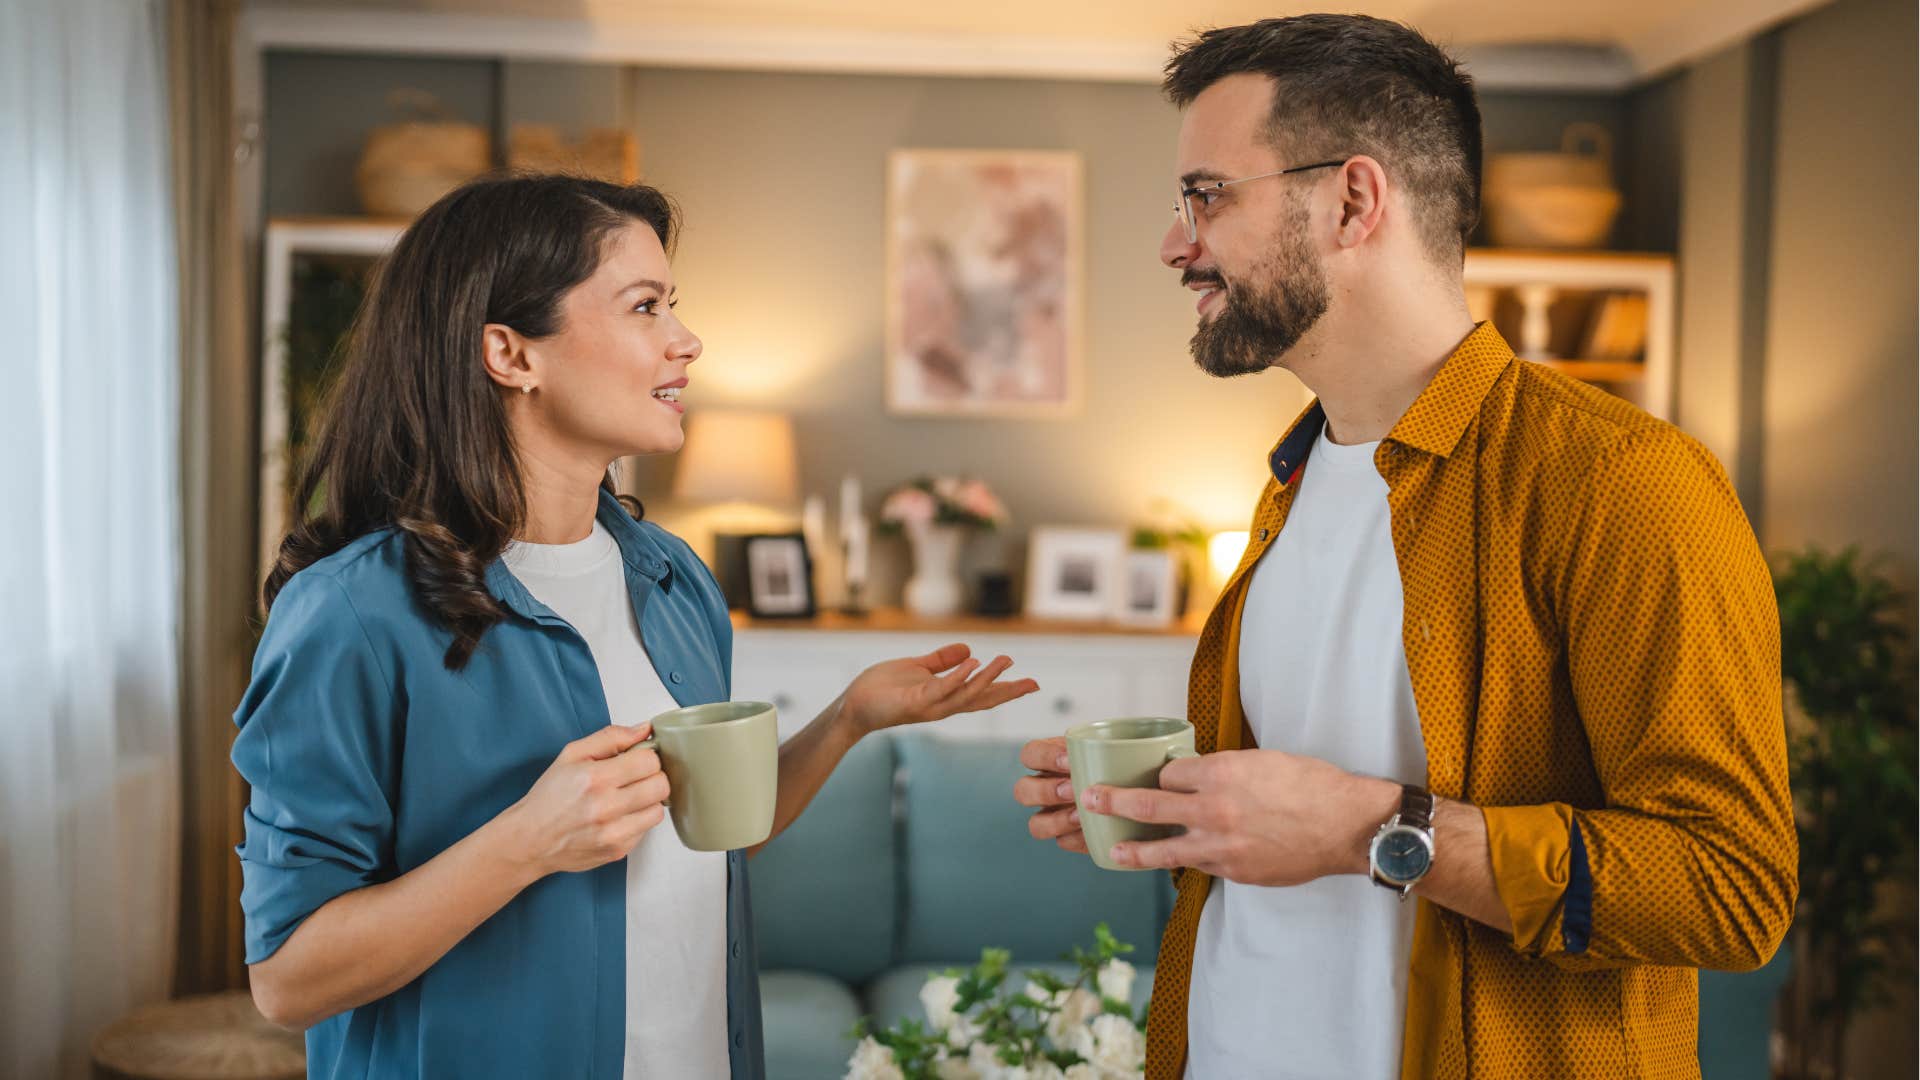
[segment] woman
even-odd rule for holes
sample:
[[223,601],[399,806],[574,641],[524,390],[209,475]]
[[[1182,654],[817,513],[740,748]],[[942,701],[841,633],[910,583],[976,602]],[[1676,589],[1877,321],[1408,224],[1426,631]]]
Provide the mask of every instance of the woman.
[[[759,1011],[744,853],[693,853],[661,822],[669,787],[652,750],[631,750],[661,710],[730,697],[731,627],[715,581],[688,547],[614,496],[608,471],[615,458],[680,448],[683,391],[702,344],[673,313],[673,208],[658,191],[557,176],[481,180],[449,194],[410,227],[386,261],[357,321],[351,351],[297,492],[296,518],[263,591],[271,613],[237,717],[234,763],[253,788],[242,847],[247,953],[255,999],[270,1020],[307,1029],[312,1076],[741,1078],[761,1075]],[[870,668],[781,752],[775,835],[793,821],[855,740],[883,728],[997,706],[1037,687],[1000,681],[1006,657],[982,667],[958,646]]]

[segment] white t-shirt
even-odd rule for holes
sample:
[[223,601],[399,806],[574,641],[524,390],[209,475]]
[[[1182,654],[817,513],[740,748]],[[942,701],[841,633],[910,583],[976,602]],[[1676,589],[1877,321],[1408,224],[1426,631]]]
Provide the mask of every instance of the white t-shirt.
[[[724,853],[694,852],[682,844],[669,820],[650,830],[627,859],[625,1080],[682,1080],[694,1077],[726,1077],[730,1071],[727,1040],[726,931],[727,870]],[[565,545],[511,544],[502,557],[525,588],[579,631],[594,656],[613,722],[633,727],[677,706],[647,656],[629,597],[619,548],[612,534],[596,521],[588,539]]]
[[[1372,462],[1378,443],[1344,446],[1329,442],[1323,429],[1305,467],[1288,519],[1253,573],[1241,623],[1239,662],[1242,704],[1260,747],[1324,759],[1354,772],[1425,785],[1426,759],[1402,641],[1403,593],[1391,538],[1387,488]],[[1399,1077],[1409,952],[1416,905],[1358,875],[1338,875],[1295,887],[1270,888],[1215,881],[1198,927],[1189,1009],[1189,1077],[1205,1080],[1268,1078],[1383,1080]]]

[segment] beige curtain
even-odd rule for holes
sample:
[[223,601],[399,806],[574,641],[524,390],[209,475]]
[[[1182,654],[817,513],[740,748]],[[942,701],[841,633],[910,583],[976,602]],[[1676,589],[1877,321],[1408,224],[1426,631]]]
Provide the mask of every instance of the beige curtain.
[[236,209],[237,170],[252,144],[233,113],[233,35],[241,0],[171,0],[168,11],[169,72],[181,310],[181,423],[184,563],[181,704],[182,864],[176,993],[205,992],[244,985],[236,844],[244,795],[227,757],[233,733],[230,715],[247,683],[254,636],[254,367],[250,345],[253,297]]

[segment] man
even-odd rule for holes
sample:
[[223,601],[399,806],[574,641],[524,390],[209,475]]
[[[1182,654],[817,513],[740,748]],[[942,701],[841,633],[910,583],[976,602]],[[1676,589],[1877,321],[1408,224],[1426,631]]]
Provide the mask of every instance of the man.
[[[1697,968],[1752,969],[1772,956],[1792,916],[1796,847],[1786,775],[1776,613],[1766,566],[1723,470],[1695,440],[1607,394],[1516,358],[1494,328],[1469,320],[1462,292],[1463,243],[1478,219],[1480,126],[1472,83],[1437,47],[1404,26],[1369,18],[1310,15],[1206,32],[1171,58],[1164,88],[1184,113],[1178,147],[1181,201],[1160,255],[1200,297],[1192,353],[1203,371],[1226,378],[1283,366],[1318,395],[1275,448],[1245,557],[1208,620],[1195,657],[1189,710],[1202,756],[1167,765],[1159,789],[1090,788],[1084,810],[1185,827],[1174,839],[1116,847],[1122,865],[1176,868],[1179,898],[1162,943],[1148,1035],[1148,1078],[1696,1077]],[[1033,834],[1084,851],[1060,738],[1029,743],[1015,797],[1034,807]]]

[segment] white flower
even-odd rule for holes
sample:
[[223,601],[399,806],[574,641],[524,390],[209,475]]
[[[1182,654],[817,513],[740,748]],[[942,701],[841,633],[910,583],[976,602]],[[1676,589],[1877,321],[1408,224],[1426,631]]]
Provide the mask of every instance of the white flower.
[[956,1009],[958,1001],[958,978],[950,975],[937,975],[929,978],[920,992],[919,997],[934,1032],[947,1033],[959,1018]]
[[904,1074],[894,1059],[892,1051],[869,1036],[861,1040],[849,1062],[845,1080],[904,1080]]
[[981,1080],[981,1073],[965,1059],[947,1056],[939,1059],[935,1065],[935,1074],[939,1080]]
[[1065,1080],[1066,1074],[1056,1065],[1044,1059],[1028,1068],[1028,1074],[1029,1080]]
[[1144,1060],[1145,1036],[1128,1018],[1103,1013],[1092,1021],[1093,1053],[1084,1055],[1105,1076],[1130,1076],[1140,1072]]
[[1128,962],[1118,959],[1112,959],[1098,971],[1097,980],[1101,997],[1129,1004],[1132,986],[1135,978],[1135,968]]
[[971,1046],[981,1033],[981,1029],[971,1020],[962,1015],[957,1017],[945,1033],[947,1045],[957,1050],[965,1050]]
[[1046,1026],[1047,1037],[1056,1048],[1077,1050],[1084,1056],[1092,1056],[1078,1046],[1086,1036],[1086,1025],[1101,1012],[1101,1002],[1098,996],[1084,989],[1075,989],[1065,994],[1058,1012],[1048,1019]]
[[1081,1063],[1067,1067],[1064,1074],[1064,1080],[1101,1080],[1100,1075],[1091,1064]]

